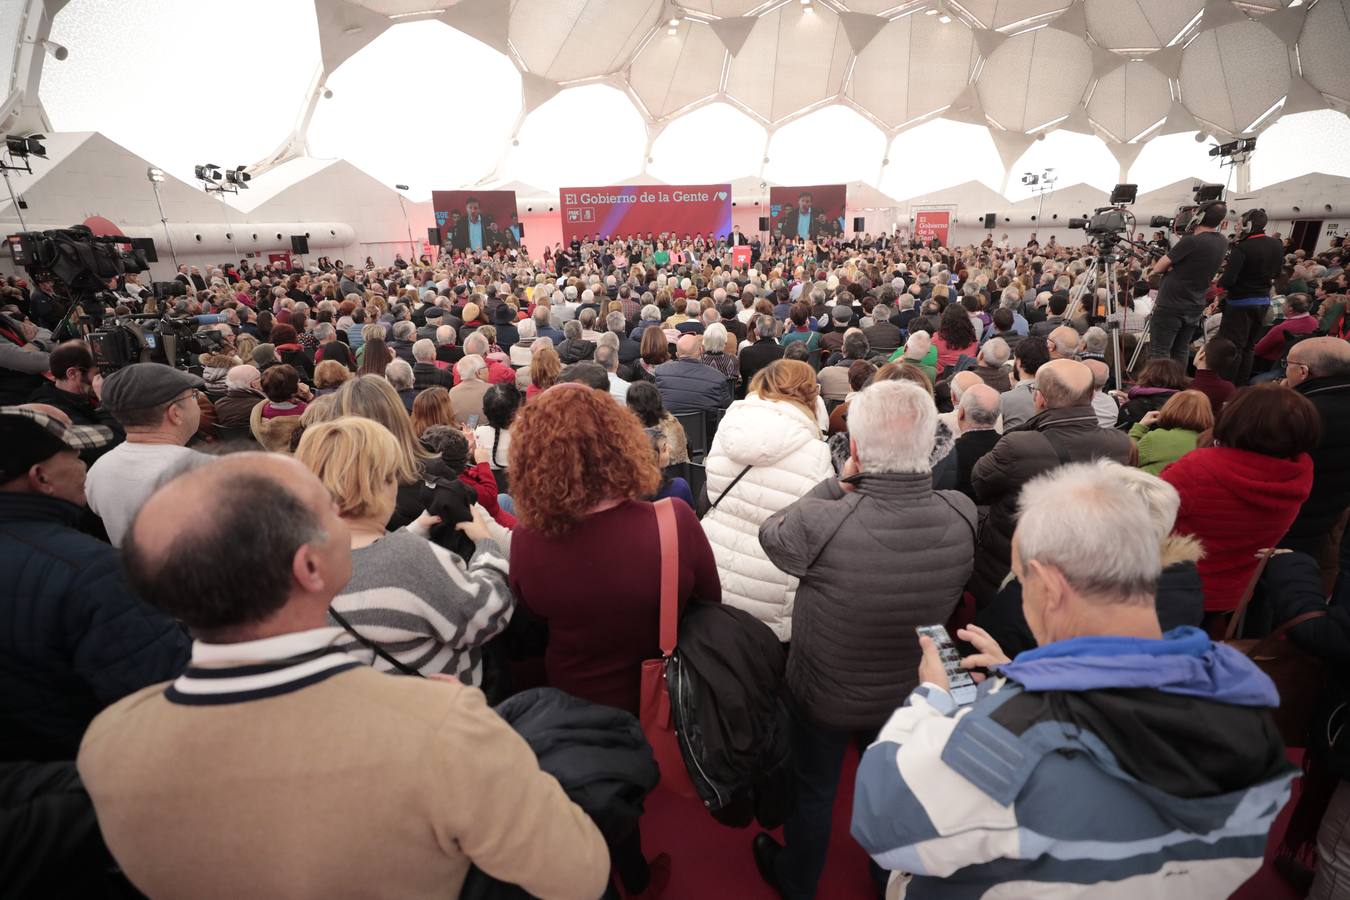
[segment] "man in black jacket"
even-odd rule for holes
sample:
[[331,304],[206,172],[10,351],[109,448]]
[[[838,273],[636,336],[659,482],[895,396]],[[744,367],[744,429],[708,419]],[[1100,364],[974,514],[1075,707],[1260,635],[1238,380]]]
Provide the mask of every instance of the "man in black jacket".
[[143,687],[175,677],[186,664],[191,640],[176,623],[136,598],[125,579],[118,551],[80,532],[73,526],[85,508],[85,467],[78,453],[109,439],[102,429],[66,425],[57,412],[33,407],[0,407],[0,563],[11,580],[0,599],[0,695],[0,760],[73,760],[87,725],[104,707]]
[[739,366],[743,384],[748,385],[755,374],[770,363],[783,357],[784,349],[776,340],[777,323],[773,316],[759,315],[752,320],[754,328],[753,336],[757,339],[752,345],[739,352]]
[[1320,442],[1311,454],[1314,467],[1312,490],[1279,546],[1306,552],[1319,561],[1328,593],[1334,582],[1337,566],[1336,545],[1337,527],[1350,501],[1350,466],[1345,462],[1350,455],[1350,343],[1334,337],[1317,337],[1300,341],[1289,350],[1287,366],[1287,384],[1313,402],[1319,413],[1322,427]]
[[1279,241],[1263,232],[1268,218],[1264,210],[1255,209],[1244,213],[1242,233],[1229,251],[1226,267],[1218,283],[1227,293],[1218,335],[1232,341],[1238,349],[1237,357],[1224,376],[1238,386],[1246,384],[1251,374],[1254,344],[1271,302],[1271,287],[1283,264],[1283,252]]
[[[29,397],[30,402],[47,404],[64,412],[75,425],[108,427],[116,437],[114,443],[124,439],[124,432],[117,420],[98,404],[102,380],[88,347],[83,341],[70,341],[57,346],[49,356],[52,381],[46,381]],[[82,452],[81,457],[86,464],[91,464],[113,444],[109,443],[103,447]]]

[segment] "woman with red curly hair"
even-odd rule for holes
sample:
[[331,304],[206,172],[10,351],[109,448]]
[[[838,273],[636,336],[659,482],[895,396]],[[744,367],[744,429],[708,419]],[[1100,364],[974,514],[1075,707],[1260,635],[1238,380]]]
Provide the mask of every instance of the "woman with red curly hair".
[[[641,422],[608,394],[576,383],[562,383],[544,391],[519,411],[511,428],[511,487],[518,523],[511,541],[510,584],[519,606],[548,623],[548,642],[544,660],[548,684],[578,697],[638,714],[642,661],[660,656],[659,631],[661,552],[653,504],[640,498],[656,493],[661,477]],[[679,599],[681,611],[687,602],[721,602],[721,588],[713,552],[691,507],[673,502],[678,540]],[[648,891],[658,897],[669,876],[669,857],[663,854],[649,865],[643,856],[638,830],[613,849],[613,861],[629,897]]]
[[[653,504],[640,499],[656,493],[661,480],[649,442],[638,419],[604,393],[574,384],[560,384],[539,395],[519,411],[512,427],[512,495],[519,524],[512,535],[511,586],[520,603],[550,625],[545,665],[549,685],[584,699],[638,713],[641,661],[658,657],[660,548]],[[685,504],[676,504],[681,608],[688,601],[721,602],[721,589],[713,553],[694,512]]]

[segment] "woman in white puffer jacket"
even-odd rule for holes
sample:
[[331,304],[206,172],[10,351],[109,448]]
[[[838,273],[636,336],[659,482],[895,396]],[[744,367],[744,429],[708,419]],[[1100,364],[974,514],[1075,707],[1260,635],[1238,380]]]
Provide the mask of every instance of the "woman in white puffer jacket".
[[722,585],[723,602],[744,610],[770,626],[781,642],[791,640],[791,615],[798,579],[779,570],[768,560],[759,543],[759,528],[771,515],[788,506],[834,472],[817,417],[818,388],[814,371],[806,362],[779,359],[758,372],[752,380],[745,399],[732,405],[719,425],[706,461],[708,499],[718,505],[703,518],[704,531],[713,549]]

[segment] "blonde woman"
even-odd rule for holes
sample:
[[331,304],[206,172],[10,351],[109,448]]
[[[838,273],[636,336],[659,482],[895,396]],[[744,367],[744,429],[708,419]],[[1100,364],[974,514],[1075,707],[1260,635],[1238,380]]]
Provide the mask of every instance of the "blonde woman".
[[335,360],[324,360],[319,362],[315,369],[314,375],[315,395],[320,396],[335,393],[344,383],[352,378],[352,373],[345,365]]
[[295,457],[313,472],[330,492],[350,532],[352,575],[342,593],[332,600],[329,617],[352,636],[343,649],[379,670],[405,674],[452,675],[473,686],[482,684],[481,646],[507,626],[515,604],[507,582],[507,558],[493,542],[476,506],[473,519],[455,526],[476,543],[472,561],[467,567],[456,555],[426,540],[427,531],[440,520],[424,513],[407,528],[389,532],[385,527],[395,507],[403,455],[394,436],[377,422],[348,415],[305,429]]
[[410,417],[396,391],[383,376],[363,375],[346,382],[336,394],[338,413],[343,416],[358,416],[376,421],[385,427],[395,439],[399,450],[398,481],[398,500],[388,524],[391,531],[412,522],[425,507],[423,492],[423,464],[433,456],[421,444],[413,430]]
[[797,579],[775,568],[759,544],[759,528],[771,515],[786,507],[834,473],[828,446],[822,439],[817,414],[818,386],[814,370],[806,362],[778,359],[759,371],[750,382],[746,399],[732,405],[719,426],[706,462],[708,499],[717,506],[704,517],[702,525],[714,552],[723,590],[723,601],[750,613],[770,627],[781,642],[791,641],[791,622]]

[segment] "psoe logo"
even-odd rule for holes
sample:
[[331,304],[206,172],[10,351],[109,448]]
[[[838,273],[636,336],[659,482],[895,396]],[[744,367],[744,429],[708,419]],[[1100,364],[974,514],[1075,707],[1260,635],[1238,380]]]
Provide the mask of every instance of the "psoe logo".
[[727,192],[719,191],[714,194],[715,199],[719,201],[725,201],[728,196]]

